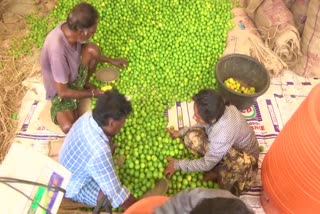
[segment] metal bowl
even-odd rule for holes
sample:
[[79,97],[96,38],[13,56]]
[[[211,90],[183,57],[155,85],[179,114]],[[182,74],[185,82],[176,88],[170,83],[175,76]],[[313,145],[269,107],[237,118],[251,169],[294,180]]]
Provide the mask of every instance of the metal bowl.
[[107,83],[117,80],[119,78],[120,74],[119,70],[113,67],[106,67],[101,69],[96,72],[96,79],[104,82]]

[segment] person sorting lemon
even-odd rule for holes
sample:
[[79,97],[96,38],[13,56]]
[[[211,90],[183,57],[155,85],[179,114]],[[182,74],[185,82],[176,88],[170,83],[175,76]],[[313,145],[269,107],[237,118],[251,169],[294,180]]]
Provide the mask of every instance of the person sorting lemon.
[[[65,197],[70,199],[90,206],[97,207],[101,206],[108,210],[110,205],[115,208],[120,207],[126,209],[137,201],[125,186],[122,185],[115,170],[115,166],[112,155],[112,138],[119,133],[125,123],[126,119],[132,111],[131,103],[126,99],[124,95],[115,90],[111,90],[98,97],[97,104],[93,111],[89,111],[84,114],[76,121],[67,135],[59,155],[59,162],[67,169],[71,172],[71,177],[66,189]],[[101,200],[105,202],[100,204]]]
[[254,132],[250,127],[242,115],[235,106],[227,104],[220,94],[212,89],[203,89],[193,96],[194,106],[194,113],[193,118],[197,123],[194,127],[177,130],[166,129],[173,138],[184,137],[184,142],[190,151],[201,155],[202,157],[194,160],[184,159],[179,160],[168,157],[168,163],[164,174],[172,176],[176,170],[181,170],[185,172],[205,172],[204,179],[216,181],[222,189],[228,190],[235,195],[239,196],[242,191],[247,191],[254,183],[258,168],[259,145]]
[[219,213],[234,214],[255,214],[251,207],[239,198],[232,194],[228,191],[219,189],[197,188],[193,189],[188,189],[180,192],[168,200],[163,204],[155,208],[154,214],[179,214],[183,213],[198,214],[215,214]]
[[64,133],[67,133],[78,117],[78,99],[97,96],[104,93],[88,83],[89,78],[95,70],[98,63],[103,62],[109,63],[121,68],[124,68],[128,64],[127,60],[123,58],[115,59],[107,57],[101,54],[99,47],[94,43],[87,42],[96,32],[98,23],[99,15],[96,9],[91,5],[87,3],[78,3],[71,11],[68,15],[66,21],[59,24],[47,35],[41,52],[40,61],[44,84],[46,92],[46,99],[51,100],[52,104],[51,110],[51,117],[53,122],[58,125]]

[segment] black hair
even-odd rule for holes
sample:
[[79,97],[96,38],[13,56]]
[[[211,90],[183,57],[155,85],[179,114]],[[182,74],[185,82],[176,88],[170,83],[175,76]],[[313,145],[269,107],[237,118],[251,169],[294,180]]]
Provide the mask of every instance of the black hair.
[[123,117],[127,117],[132,111],[132,109],[131,102],[127,100],[125,96],[117,91],[118,90],[109,90],[102,95],[97,98],[97,101],[96,106],[93,110],[92,114],[94,119],[100,127],[108,125],[109,121],[109,119],[119,120],[123,118]]
[[67,25],[70,30],[75,31],[89,28],[93,26],[97,23],[99,16],[98,11],[90,4],[83,2],[78,4],[71,10],[71,11],[68,16],[66,21]]
[[224,100],[222,96],[216,91],[212,89],[202,89],[195,95],[192,98],[196,105],[200,116],[206,123],[211,124],[212,119],[216,119],[217,122],[224,113],[226,107],[224,106],[228,105]]
[[235,198],[226,198],[218,197],[216,198],[207,198],[198,203],[195,208],[194,207],[190,213],[191,214],[253,214],[253,213],[246,205],[241,199]]

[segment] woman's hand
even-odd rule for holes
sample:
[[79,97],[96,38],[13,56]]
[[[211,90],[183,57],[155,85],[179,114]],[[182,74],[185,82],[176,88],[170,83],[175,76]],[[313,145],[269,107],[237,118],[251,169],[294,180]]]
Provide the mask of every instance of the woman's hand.
[[171,128],[166,128],[166,132],[167,130],[168,134],[169,132],[172,138],[176,138],[180,137],[180,135],[179,131],[170,129]]
[[167,175],[168,175],[170,179],[171,177],[175,172],[177,170],[174,168],[174,164],[176,160],[170,157],[165,158],[168,160],[168,163],[166,168],[164,172],[166,176]]
[[112,64],[115,66],[116,66],[122,69],[126,68],[128,66],[128,62],[127,59],[123,58],[119,58],[117,59],[113,59],[111,63]]

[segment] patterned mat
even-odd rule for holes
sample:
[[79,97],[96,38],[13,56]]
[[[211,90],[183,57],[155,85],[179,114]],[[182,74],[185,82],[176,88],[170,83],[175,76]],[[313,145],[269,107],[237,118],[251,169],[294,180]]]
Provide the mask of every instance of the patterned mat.
[[[320,82],[320,80],[315,78],[305,78],[298,76],[290,71],[286,71],[281,75],[276,78],[272,78],[270,87],[266,93],[258,98],[254,105],[242,112],[248,123],[255,131],[260,145],[264,147],[264,151],[260,153],[260,161],[259,166],[260,168],[264,157],[275,139],[285,124],[314,86]],[[42,83],[37,79],[33,79],[23,82],[29,89],[22,102],[23,104],[18,116],[19,124],[16,137],[14,142],[25,144],[31,146],[36,150],[54,159],[58,156],[59,150],[63,142],[64,134],[57,131],[56,127],[50,127],[41,115],[45,112],[47,103],[44,99],[44,91]],[[168,126],[175,126],[176,129],[191,126],[196,122],[192,120],[193,112],[193,104],[185,102],[176,102],[175,106],[165,112],[169,120]],[[262,191],[261,180],[259,175],[255,186],[248,192],[241,196],[257,213],[264,213],[259,197]]]

